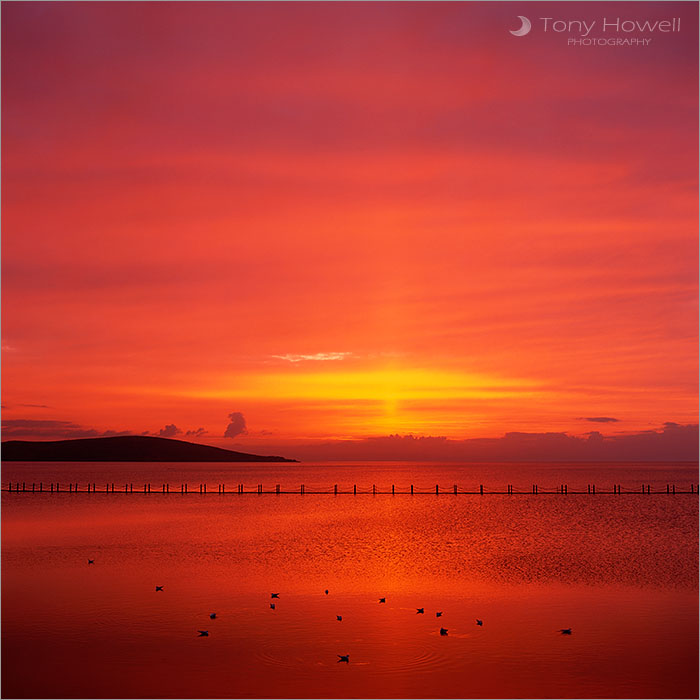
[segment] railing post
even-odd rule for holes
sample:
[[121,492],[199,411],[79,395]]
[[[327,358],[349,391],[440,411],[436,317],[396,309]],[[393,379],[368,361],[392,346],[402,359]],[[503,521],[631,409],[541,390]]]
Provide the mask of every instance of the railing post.
[[357,495],[357,488],[356,483],[353,487],[353,494],[356,495]]
[[480,495],[484,496],[483,495],[484,493],[483,488],[483,484],[480,484]]
[[376,495],[376,485],[373,484],[373,495]]
[[439,485],[436,484],[436,488],[435,489],[436,495],[439,495]]
[[454,486],[454,495],[457,495],[458,491],[458,488],[456,484]]
[[395,495],[395,486],[396,485],[392,484],[392,495]]
[[338,495],[338,486],[336,483],[334,486],[334,495]]
[[410,491],[411,495],[415,494],[414,493],[414,488],[413,484],[411,484]]

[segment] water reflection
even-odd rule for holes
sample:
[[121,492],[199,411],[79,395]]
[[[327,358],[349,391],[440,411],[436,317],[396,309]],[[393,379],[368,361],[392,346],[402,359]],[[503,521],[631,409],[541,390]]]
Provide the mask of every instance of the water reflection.
[[[689,497],[569,498],[449,497],[231,497],[155,495],[136,497],[3,494],[3,693],[4,697],[685,697],[697,694],[697,499]],[[306,473],[306,482],[328,480],[326,474]],[[338,663],[338,655],[349,655],[349,663]]]

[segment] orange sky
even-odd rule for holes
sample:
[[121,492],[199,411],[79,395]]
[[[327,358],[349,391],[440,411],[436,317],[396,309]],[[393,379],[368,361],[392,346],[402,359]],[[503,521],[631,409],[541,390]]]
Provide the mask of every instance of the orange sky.
[[[697,421],[697,185],[697,4],[684,3],[6,3],[2,5],[3,267],[3,436],[50,438],[123,431],[184,436],[201,428],[198,440],[240,449],[407,433],[463,439],[500,436],[509,431],[624,434]],[[654,34],[648,47],[569,47],[566,35],[542,31],[539,17],[683,19],[681,33]],[[223,439],[231,413],[242,413],[248,433]],[[530,36],[509,35],[524,11],[534,20]]]

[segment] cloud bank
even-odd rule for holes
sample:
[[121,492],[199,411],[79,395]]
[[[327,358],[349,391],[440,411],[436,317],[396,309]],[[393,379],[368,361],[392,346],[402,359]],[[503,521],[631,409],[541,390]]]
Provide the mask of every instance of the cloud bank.
[[579,437],[562,432],[527,433],[521,432],[510,432],[499,438],[483,438],[455,440],[444,437],[401,435],[380,436],[356,440],[332,441],[317,445],[286,446],[288,455],[305,460],[379,460],[446,461],[488,462],[501,461],[694,461],[698,460],[698,425],[681,425],[668,421],[659,429],[627,434],[607,436],[595,430]]

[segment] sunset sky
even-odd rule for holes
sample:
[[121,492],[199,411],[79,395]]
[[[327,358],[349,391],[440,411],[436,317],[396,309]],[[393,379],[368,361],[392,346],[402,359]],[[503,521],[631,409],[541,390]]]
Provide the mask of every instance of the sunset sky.
[[[119,433],[163,435],[245,450],[294,451],[295,446],[409,434],[453,439],[498,438],[509,432],[626,435],[697,423],[698,376],[697,3],[4,3],[2,4],[2,281],[3,438],[50,439]],[[568,19],[683,19],[680,33],[653,33],[649,46],[569,46],[566,33],[543,32],[539,17]],[[521,14],[529,15],[534,29],[525,37],[511,36]]]

